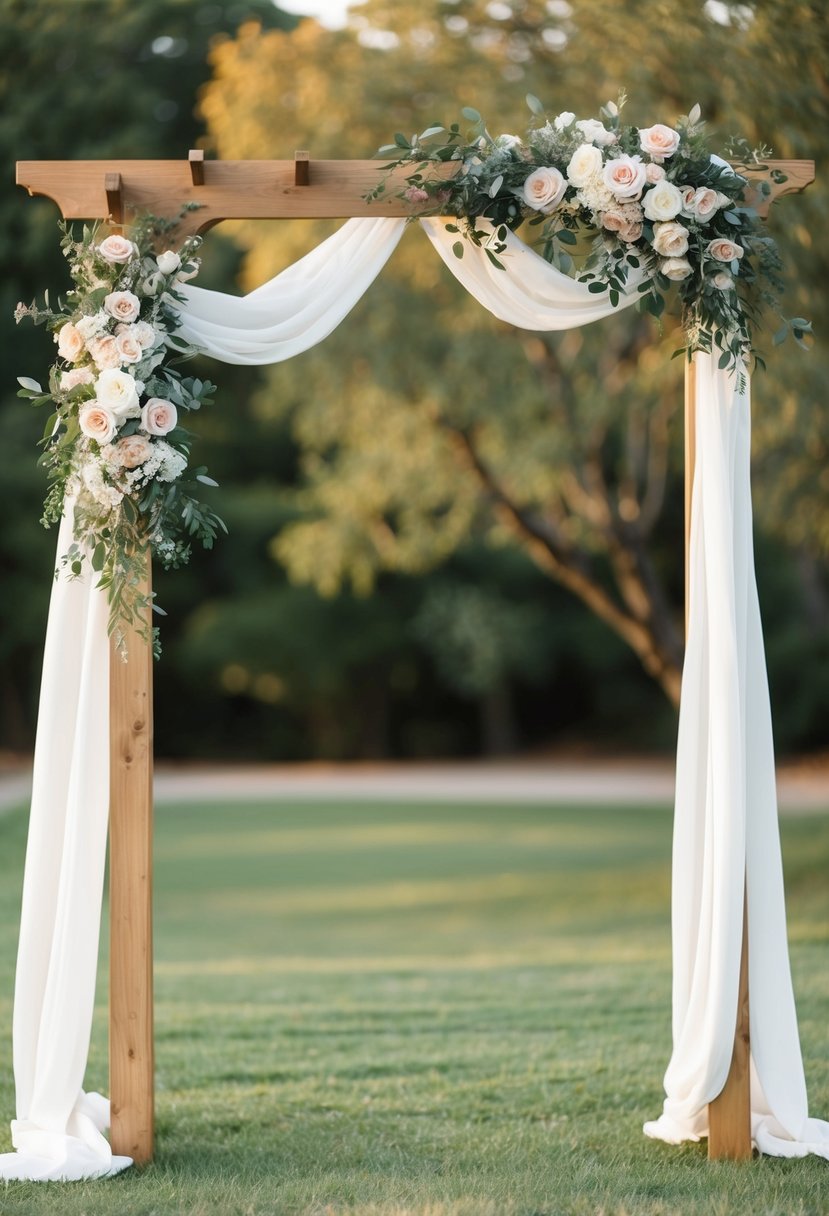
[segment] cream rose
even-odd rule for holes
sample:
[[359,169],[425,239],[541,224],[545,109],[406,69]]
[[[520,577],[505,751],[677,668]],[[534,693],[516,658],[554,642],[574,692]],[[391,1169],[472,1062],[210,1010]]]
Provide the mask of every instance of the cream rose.
[[116,368],[120,365],[120,358],[115,337],[109,335],[100,338],[92,339],[89,344],[89,351],[99,371]]
[[729,263],[742,258],[744,251],[742,246],[726,238],[721,237],[713,240],[707,245],[706,252],[708,256],[718,261]]
[[559,131],[563,131],[569,127],[574,123],[576,117],[574,112],[565,111],[559,114],[554,120],[553,124],[555,129]]
[[118,369],[110,369],[102,372],[95,383],[96,393],[99,403],[109,409],[120,419],[138,416],[140,411],[136,381],[130,374]]
[[140,311],[140,300],[130,291],[119,291],[108,294],[104,300],[104,310],[118,321],[128,323],[137,319]]
[[682,208],[683,200],[680,190],[668,180],[662,180],[644,194],[643,207],[645,217],[653,221],[669,221],[679,214]]
[[181,260],[179,255],[175,251],[167,250],[158,255],[157,260],[157,265],[162,274],[168,275],[173,273],[179,269],[181,265]]
[[91,401],[80,408],[79,414],[79,422],[80,428],[84,435],[97,441],[100,446],[111,442],[117,432],[118,422],[112,411],[97,401]]
[[69,371],[65,372],[61,375],[60,386],[62,391],[70,391],[78,386],[92,383],[95,377],[90,368],[74,368]]
[[82,334],[74,324],[68,322],[61,327],[56,336],[59,355],[68,362],[77,362],[82,356],[84,352],[84,340]]
[[143,429],[151,434],[161,436],[168,434],[177,425],[177,411],[173,403],[165,399],[151,398],[144,404],[141,414],[141,425]]
[[115,341],[121,364],[130,364],[140,362],[143,357],[144,352],[140,344],[134,335],[128,329],[116,335]]
[[734,289],[734,281],[732,275],[725,271],[720,271],[715,274],[712,279],[714,286],[723,291]]
[[691,265],[687,259],[682,257],[671,257],[663,260],[660,265],[660,271],[669,279],[673,281],[682,281],[692,273],[692,269]]
[[559,170],[553,167],[542,166],[536,169],[528,176],[524,183],[521,196],[526,204],[535,210],[548,214],[556,208],[562,199],[567,187],[567,182]]
[[583,187],[600,174],[602,167],[602,155],[600,149],[589,143],[584,143],[573,154],[567,167],[566,174],[570,183],[578,188]]
[[608,161],[603,170],[603,179],[605,184],[618,199],[637,198],[646,182],[646,171],[640,157],[623,154],[617,158]]
[[99,254],[107,261],[114,263],[126,263],[136,250],[135,244],[118,234],[111,234],[98,247]]
[[681,223],[675,222],[656,223],[654,227],[653,249],[662,256],[669,258],[680,257],[688,251],[688,231]]
[[666,175],[666,171],[661,165],[652,162],[646,165],[646,179],[649,184],[654,184],[664,179]]
[[116,461],[125,468],[132,469],[137,467],[146,461],[152,452],[152,445],[149,439],[139,434],[135,434],[123,438],[114,445],[113,454]]
[[655,124],[653,127],[639,130],[640,144],[642,150],[656,160],[660,161],[673,155],[679,147],[680,137],[677,131],[663,124]]

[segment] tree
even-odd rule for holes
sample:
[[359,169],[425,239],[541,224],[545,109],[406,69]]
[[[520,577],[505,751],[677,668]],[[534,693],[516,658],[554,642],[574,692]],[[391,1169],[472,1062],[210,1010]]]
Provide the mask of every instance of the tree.
[[[342,330],[306,359],[273,370],[256,406],[263,415],[290,417],[305,459],[304,519],[284,529],[276,548],[294,578],[331,592],[347,581],[365,590],[380,569],[423,571],[453,552],[473,526],[521,546],[546,573],[573,592],[628,644],[674,703],[678,700],[681,659],[681,452],[676,422],[682,366],[668,359],[678,340],[673,328],[657,343],[648,324],[628,315],[561,339],[516,333],[488,318],[441,274],[412,239]],[[718,128],[744,130],[750,139],[774,138],[778,156],[814,155],[826,137],[824,80],[820,73],[818,9],[784,0],[748,12],[744,6],[693,7],[669,0],[649,12],[649,37],[643,41],[639,6],[598,0],[577,8],[524,0],[505,3],[371,0],[354,11],[350,30],[331,33],[306,20],[290,35],[247,26],[213,53],[214,76],[201,101],[212,140],[221,156],[286,155],[283,132],[318,156],[364,156],[397,129],[408,131],[455,118],[462,103],[473,104],[505,131],[524,126],[527,89],[543,98],[552,114],[565,107],[588,113],[626,84],[635,122],[669,119],[696,100]],[[786,476],[777,476],[777,529],[791,537],[795,514],[801,543],[817,551],[825,543],[826,511],[815,509],[810,522],[791,506],[811,497],[826,412],[814,389],[825,364],[783,352],[761,392],[776,394],[781,383],[796,385],[785,395],[792,419],[761,410],[759,454],[763,469],[782,462]],[[792,311],[816,312],[809,288],[826,271],[799,219],[824,199],[825,184],[806,201],[785,201],[784,258],[801,276]],[[309,234],[277,225],[268,237],[243,226],[247,282],[259,281],[299,253]],[[814,436],[806,452],[782,446],[787,423]],[[776,66],[771,78],[755,68],[770,53]],[[728,67],[711,76],[710,62]]]

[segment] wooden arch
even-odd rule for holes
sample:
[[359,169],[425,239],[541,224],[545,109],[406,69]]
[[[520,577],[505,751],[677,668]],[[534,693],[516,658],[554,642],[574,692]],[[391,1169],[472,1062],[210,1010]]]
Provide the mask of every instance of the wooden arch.
[[[152,653],[148,641],[133,630],[128,636],[128,662],[113,655],[110,678],[110,918],[111,922],[110,1047],[111,1142],[114,1152],[132,1157],[140,1165],[153,1157],[154,1124],[153,958],[152,945],[152,838],[153,798]],[[418,211],[397,195],[405,187],[405,167],[395,171],[378,201],[366,202],[365,196],[376,187],[383,168],[376,160],[311,160],[308,152],[297,152],[293,161],[205,161],[203,150],[190,150],[187,160],[22,161],[17,164],[17,185],[54,200],[65,219],[109,219],[123,225],[132,211],[172,217],[186,203],[196,204],[180,224],[182,233],[203,232],[225,219],[406,217]],[[745,915],[735,1042],[730,1072],[722,1092],[709,1106],[709,1159],[743,1159],[751,1157],[749,1070],[750,1055],[747,921]],[[804,190],[816,177],[813,160],[774,160],[739,173],[771,186],[765,197],[755,196],[758,213],[765,216],[772,200]],[[694,364],[685,363],[685,555],[687,619],[690,507],[695,463]],[[448,177],[458,171],[456,163],[434,167]],[[152,577],[147,559],[146,589]]]

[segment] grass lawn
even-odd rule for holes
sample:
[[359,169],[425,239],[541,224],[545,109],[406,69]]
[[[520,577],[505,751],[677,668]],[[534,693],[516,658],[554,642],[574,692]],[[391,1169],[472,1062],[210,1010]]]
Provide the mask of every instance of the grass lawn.
[[[256,805],[160,807],[157,818],[156,930],[158,1150],[153,1166],[98,1183],[0,1186],[0,1213],[75,1216],[322,1214],[361,1216],[668,1216],[788,1216],[829,1211],[829,1163],[815,1159],[708,1165],[703,1144],[674,1149],[644,1139],[640,1125],[660,1112],[662,1076],[670,1051],[669,815],[666,811],[438,805]],[[829,1116],[829,817],[784,820],[790,935],[803,1048],[814,1114]],[[10,1039],[12,981],[25,829],[19,812],[0,821],[0,1152],[11,1147],[6,1120],[13,1112]],[[107,1091],[104,966],[87,1084]]]

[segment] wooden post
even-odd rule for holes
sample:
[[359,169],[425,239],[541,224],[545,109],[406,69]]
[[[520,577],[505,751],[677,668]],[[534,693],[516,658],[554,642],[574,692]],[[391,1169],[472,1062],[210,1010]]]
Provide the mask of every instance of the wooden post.
[[[752,1157],[750,1105],[750,1057],[747,902],[744,895],[742,944],[735,1037],[731,1066],[723,1090],[709,1105],[708,1158],[713,1159],[745,1160]],[[692,496],[696,459],[696,366],[693,360],[685,364],[685,605],[686,637],[690,610],[690,537]]]
[[[154,1091],[152,905],[152,787],[153,763],[152,692],[152,645],[133,628],[126,630],[127,658],[125,662],[112,645],[110,660],[110,915],[111,919],[110,1004],[110,1063],[111,1141],[114,1154],[131,1156],[138,1165],[150,1161],[153,1155]],[[151,587],[150,557],[148,553],[143,591],[149,596]],[[147,628],[151,628],[151,610],[147,608]]]

